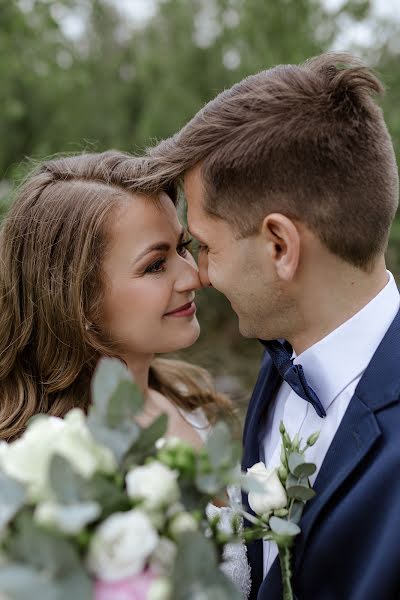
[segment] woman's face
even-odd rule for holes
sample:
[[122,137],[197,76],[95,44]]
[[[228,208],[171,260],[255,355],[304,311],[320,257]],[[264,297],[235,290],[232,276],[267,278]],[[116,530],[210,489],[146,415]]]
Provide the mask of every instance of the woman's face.
[[137,194],[131,195],[131,200],[122,205],[111,220],[109,249],[103,264],[106,282],[103,312],[104,318],[103,328],[118,348],[123,358],[137,354],[151,354],[168,352],[190,346],[198,338],[200,329],[196,316],[196,308],[194,303],[195,291],[200,285],[196,263],[186,247],[188,238],[178,220],[176,210],[170,198],[162,193],[157,204],[152,198]]

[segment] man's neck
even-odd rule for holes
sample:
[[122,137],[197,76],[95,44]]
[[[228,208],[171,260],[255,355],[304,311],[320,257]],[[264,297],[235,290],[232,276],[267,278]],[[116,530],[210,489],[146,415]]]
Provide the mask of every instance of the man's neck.
[[334,278],[322,277],[319,282],[308,288],[309,292],[303,297],[302,311],[303,320],[300,324],[297,331],[293,334],[292,339],[288,338],[297,356],[318,342],[356,314],[374,298],[388,284],[388,277],[383,258],[372,272],[368,273],[359,271],[336,273]]

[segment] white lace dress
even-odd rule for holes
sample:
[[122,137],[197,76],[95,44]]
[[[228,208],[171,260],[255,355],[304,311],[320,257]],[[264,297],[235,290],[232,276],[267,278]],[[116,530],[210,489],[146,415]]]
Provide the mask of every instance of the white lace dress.
[[[249,597],[251,586],[251,576],[250,567],[247,558],[246,546],[243,542],[226,544],[223,555],[223,562],[220,569],[229,577],[241,592],[245,600]],[[219,526],[223,532],[228,533],[232,532],[231,522],[236,510],[241,504],[241,490],[235,486],[229,486],[227,491],[231,506],[219,508],[212,504],[207,505],[207,517],[210,519],[218,515],[220,520]],[[193,427],[204,441],[206,440],[210,427],[204,412],[200,409],[190,412],[186,412],[182,415]]]

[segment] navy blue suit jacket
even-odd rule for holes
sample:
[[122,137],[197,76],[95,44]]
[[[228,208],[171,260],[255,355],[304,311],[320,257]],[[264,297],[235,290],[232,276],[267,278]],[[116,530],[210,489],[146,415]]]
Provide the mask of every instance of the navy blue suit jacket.
[[[307,504],[300,524],[302,532],[297,538],[294,553],[294,591],[298,600],[391,600],[400,598],[400,311],[392,323],[361,379],[319,471],[314,486],[317,495]],[[280,377],[266,352],[249,407],[245,424],[243,466],[244,470],[260,460],[259,449],[262,419],[281,382]],[[248,545],[248,554],[252,572],[251,600],[280,600],[282,596],[279,561],[275,560],[264,582],[262,541],[258,541]]]

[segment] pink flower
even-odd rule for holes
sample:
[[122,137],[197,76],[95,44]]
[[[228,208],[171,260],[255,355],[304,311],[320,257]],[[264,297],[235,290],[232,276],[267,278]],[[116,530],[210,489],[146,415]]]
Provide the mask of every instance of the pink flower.
[[148,596],[149,590],[156,578],[154,574],[150,569],[146,569],[146,570],[136,575],[117,581],[103,581],[98,579],[95,581],[94,592],[94,600],[146,600]]

